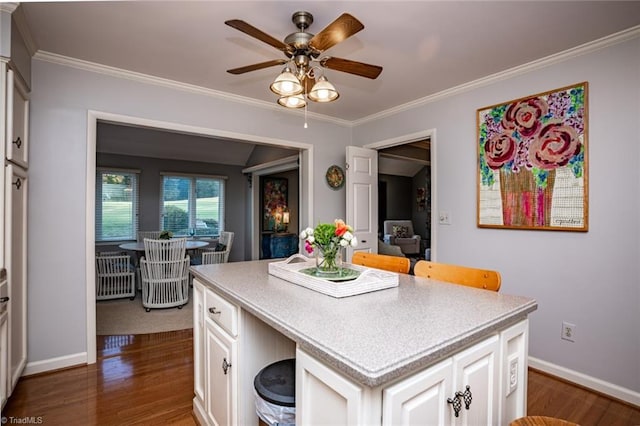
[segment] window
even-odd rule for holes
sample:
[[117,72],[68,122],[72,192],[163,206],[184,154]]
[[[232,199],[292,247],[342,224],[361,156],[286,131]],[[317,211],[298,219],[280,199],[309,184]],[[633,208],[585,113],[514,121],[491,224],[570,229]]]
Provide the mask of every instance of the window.
[[224,189],[225,177],[178,175],[164,175],[162,180],[161,217],[162,229],[170,231],[176,236],[219,236],[220,232],[224,230]]
[[138,171],[107,169],[97,169],[96,178],[96,193],[95,226],[96,242],[107,241],[135,240],[138,228]]

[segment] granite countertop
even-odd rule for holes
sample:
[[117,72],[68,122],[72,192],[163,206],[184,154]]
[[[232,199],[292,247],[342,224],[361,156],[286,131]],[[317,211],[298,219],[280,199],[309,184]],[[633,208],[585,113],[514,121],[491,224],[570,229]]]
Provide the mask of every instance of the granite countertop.
[[297,343],[299,347],[358,382],[371,387],[377,386],[427,367],[494,332],[521,320],[538,307],[534,299],[439,282],[400,273],[399,287],[343,298],[333,298],[268,274],[268,264],[272,260],[262,260],[190,267],[194,276],[217,292]]

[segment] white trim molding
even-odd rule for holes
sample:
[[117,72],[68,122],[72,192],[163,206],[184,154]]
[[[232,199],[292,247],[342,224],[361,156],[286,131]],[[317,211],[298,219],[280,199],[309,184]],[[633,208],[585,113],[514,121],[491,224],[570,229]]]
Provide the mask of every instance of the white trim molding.
[[620,400],[627,402],[636,406],[640,406],[640,393],[605,381],[543,360],[530,356],[528,362],[530,367],[561,378],[568,381]]
[[363,118],[352,122],[352,126],[357,126],[421,106],[501,81],[539,69],[616,44],[640,37],[640,25],[630,28],[555,54],[478,79],[433,94]]
[[86,365],[87,363],[87,354],[85,351],[80,353],[72,354],[29,363],[28,362],[22,374],[22,377],[28,376],[45,372],[50,372],[52,371],[70,367]]
[[[40,60],[60,65],[102,74],[118,78],[128,79],[142,83],[155,85],[173,89],[221,99],[261,108],[292,114],[304,115],[305,111],[283,108],[275,103],[255,99],[195,85],[114,67],[70,57],[50,52],[39,50],[33,55],[33,59]],[[306,111],[307,116],[316,120],[328,122],[345,127],[351,127],[351,122],[349,121],[317,113]]]

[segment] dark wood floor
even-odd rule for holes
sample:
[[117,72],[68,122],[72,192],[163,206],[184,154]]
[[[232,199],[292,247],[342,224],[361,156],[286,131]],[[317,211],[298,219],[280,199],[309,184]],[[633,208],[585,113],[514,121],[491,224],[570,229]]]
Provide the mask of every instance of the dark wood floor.
[[[63,370],[21,379],[2,413],[4,417],[19,419],[33,417],[45,425],[196,425],[192,412],[193,386],[193,348],[192,329],[173,332],[131,336],[98,336],[98,359],[96,364]],[[542,415],[561,418],[575,422],[583,426],[625,426],[640,425],[640,409],[610,399],[530,369],[528,392],[528,411],[530,415]]]

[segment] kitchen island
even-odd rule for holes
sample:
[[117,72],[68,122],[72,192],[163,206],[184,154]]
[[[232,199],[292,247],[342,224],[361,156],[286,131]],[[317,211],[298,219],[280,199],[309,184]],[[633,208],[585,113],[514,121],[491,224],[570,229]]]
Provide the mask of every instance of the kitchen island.
[[[394,424],[422,419],[424,424],[458,421],[463,425],[487,421],[491,424],[506,424],[526,411],[526,378],[528,327],[527,316],[538,307],[533,299],[476,289],[400,274],[398,287],[338,299],[311,290],[268,274],[268,260],[191,267],[194,278],[194,329],[195,385],[194,411],[201,424],[257,424],[253,402],[253,377],[267,364],[285,358],[296,357],[296,424]],[[466,409],[465,398],[473,402]]]

